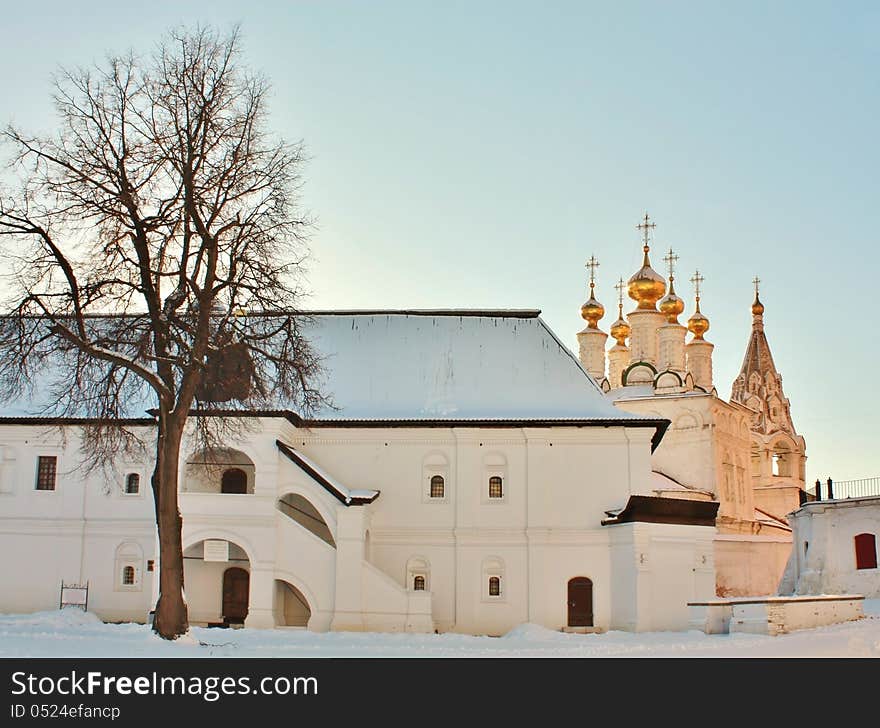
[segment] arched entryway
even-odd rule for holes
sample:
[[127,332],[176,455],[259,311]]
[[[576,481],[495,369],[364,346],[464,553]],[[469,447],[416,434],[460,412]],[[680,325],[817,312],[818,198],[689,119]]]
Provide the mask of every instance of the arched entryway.
[[593,582],[587,577],[576,577],[569,580],[567,593],[568,597],[568,627],[593,627]]
[[224,571],[223,578],[222,605],[222,613],[223,621],[228,624],[243,624],[247,616],[249,599],[249,572],[239,567],[230,567]]

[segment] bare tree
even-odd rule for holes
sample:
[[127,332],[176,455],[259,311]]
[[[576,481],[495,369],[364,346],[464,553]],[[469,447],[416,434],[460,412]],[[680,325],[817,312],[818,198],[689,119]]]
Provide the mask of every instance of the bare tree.
[[[182,522],[178,506],[178,461],[187,418],[195,411],[264,409],[291,401],[306,415],[325,401],[316,385],[321,365],[302,333],[302,315],[298,312],[309,222],[298,206],[302,149],[271,136],[266,127],[267,80],[240,67],[238,29],[226,35],[203,28],[170,32],[149,57],[116,56],[93,68],[62,72],[55,80],[55,102],[60,126],[52,137],[33,136],[11,126],[5,132],[16,182],[0,196],[0,242],[13,292],[0,323],[0,395],[14,398],[39,381],[44,410],[60,418],[84,419],[83,441],[91,464],[107,463],[138,441],[132,419],[148,410],[154,416],[156,460],[152,480],[160,549],[160,595],[152,625],[162,637],[173,639],[189,629],[183,592]],[[210,435],[209,418],[199,418],[204,437]]]

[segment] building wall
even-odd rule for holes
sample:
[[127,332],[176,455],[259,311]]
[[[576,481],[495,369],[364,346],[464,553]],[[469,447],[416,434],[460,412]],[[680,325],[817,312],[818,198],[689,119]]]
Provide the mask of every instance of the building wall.
[[855,536],[862,533],[875,534],[875,543],[880,544],[880,497],[808,502],[789,516],[794,532],[794,543],[784,582],[780,589],[781,594],[860,594],[868,598],[880,598],[880,569],[856,569]]
[[[260,628],[303,618],[279,591],[279,581],[295,587],[309,604],[308,628],[325,629],[452,630],[477,634],[502,634],[521,622],[532,621],[557,630],[567,625],[567,581],[583,575],[593,581],[594,625],[601,630],[619,626],[634,629],[686,628],[686,601],[705,595],[707,528],[636,524],[602,527],[607,510],[623,508],[631,494],[651,494],[651,428],[297,428],[283,419],[262,419],[241,441],[227,443],[253,463],[248,494],[220,494],[185,462],[196,451],[195,440],[186,437],[182,451],[180,506],[184,522],[184,546],[191,557],[205,539],[227,539],[251,574],[247,625]],[[2,564],[4,583],[16,585],[0,594],[0,611],[31,611],[56,607],[60,580],[90,580],[91,605],[101,618],[145,620],[156,596],[157,573],[152,497],[147,489],[149,464],[126,465],[141,469],[141,494],[121,495],[121,477],[109,484],[72,467],[80,461],[74,429],[65,440],[32,427],[0,427],[0,443],[15,456],[4,461],[0,542],[12,554],[27,551],[29,558]],[[222,573],[230,564],[192,559],[186,561],[186,594],[194,623],[220,621],[222,604]],[[278,451],[276,438],[307,455],[333,479],[350,489],[379,489],[381,496],[372,505],[347,507]],[[299,525],[276,507],[280,498],[292,493],[305,498],[326,524],[332,544]],[[37,454],[51,451],[59,454],[59,479],[55,493],[33,491]],[[139,553],[136,588],[119,588],[120,547]],[[413,565],[427,572],[427,592],[414,592],[411,578]],[[430,478],[443,474],[446,493],[442,499],[431,499]],[[493,500],[487,491],[490,477],[502,477],[503,497]],[[487,580],[500,578],[500,595],[490,595]],[[151,575],[145,563],[156,562]]]

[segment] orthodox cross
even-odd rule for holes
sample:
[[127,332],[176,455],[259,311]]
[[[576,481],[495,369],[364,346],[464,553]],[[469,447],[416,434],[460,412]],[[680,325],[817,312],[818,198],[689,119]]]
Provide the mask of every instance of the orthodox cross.
[[591,298],[595,283],[595,279],[596,269],[600,265],[598,261],[593,254],[584,266],[590,269],[590,280]]
[[761,281],[759,277],[756,276],[753,281],[752,281],[755,287],[755,297],[757,300],[758,296],[759,290],[759,285]]
[[622,308],[623,304],[624,290],[626,286],[622,277],[620,277],[618,282],[614,286],[618,293],[618,301],[620,316],[622,316]]
[[694,276],[690,280],[694,286],[696,299],[699,300],[701,292],[701,284],[705,279],[697,269]]
[[648,246],[649,231],[656,228],[656,224],[648,221],[650,220],[648,213],[646,212],[643,222],[637,225],[637,229],[641,231],[643,235],[645,248],[649,247]]
[[668,275],[671,282],[674,278],[674,267],[675,263],[679,260],[679,256],[675,254],[671,246],[666,256],[664,256],[663,261],[667,263],[668,269]]

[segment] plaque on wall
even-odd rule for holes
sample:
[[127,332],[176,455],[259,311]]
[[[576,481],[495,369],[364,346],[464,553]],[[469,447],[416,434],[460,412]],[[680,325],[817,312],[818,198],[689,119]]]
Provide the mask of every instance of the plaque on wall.
[[229,559],[229,542],[225,540],[204,540],[204,553],[203,555],[204,561],[221,562],[227,562]]

